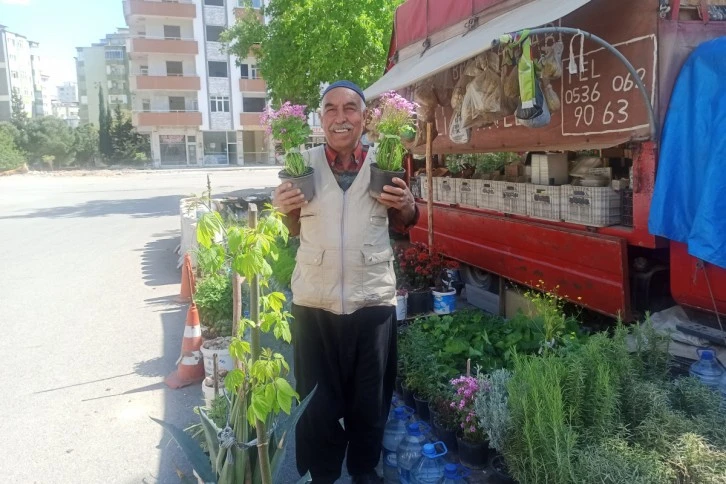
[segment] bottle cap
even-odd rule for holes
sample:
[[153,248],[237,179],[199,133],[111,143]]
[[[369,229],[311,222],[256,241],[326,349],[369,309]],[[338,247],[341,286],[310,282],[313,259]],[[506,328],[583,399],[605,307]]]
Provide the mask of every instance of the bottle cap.
[[445,465],[444,470],[445,474],[445,478],[450,479],[456,479],[460,476],[457,475],[457,465],[449,463]]
[[428,443],[423,445],[423,455],[430,457],[432,457],[436,455],[435,445]]

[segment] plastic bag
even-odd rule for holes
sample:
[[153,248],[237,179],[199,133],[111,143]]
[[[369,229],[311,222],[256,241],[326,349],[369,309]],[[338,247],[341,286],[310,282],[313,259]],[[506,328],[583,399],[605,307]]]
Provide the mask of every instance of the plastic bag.
[[536,118],[542,114],[542,104],[544,104],[544,97],[537,97],[537,82],[534,63],[531,57],[531,39],[527,38],[522,45],[522,54],[518,63],[518,73],[521,103],[516,112],[516,117],[521,120],[528,120]]
[[471,138],[471,129],[464,127],[462,121],[461,108],[460,110],[455,111],[452,117],[450,127],[449,137],[452,142],[456,144],[465,144],[469,142]]
[[467,128],[484,126],[492,123],[501,116],[502,106],[502,94],[503,88],[500,75],[488,68],[467,86],[467,91],[461,106],[462,122],[463,126]]
[[[418,120],[417,124],[416,137],[412,142],[408,142],[404,141],[404,146],[410,149],[425,145],[426,141],[427,123],[422,121],[423,120]],[[436,128],[436,123],[432,123],[432,127],[431,131],[432,137],[432,143],[434,139],[435,140],[438,135],[438,132]]]
[[546,126],[551,122],[551,114],[546,102],[545,103],[544,95],[539,82],[535,82],[535,93],[537,105],[541,106],[541,111],[538,115],[528,119],[520,119],[522,124],[530,128],[538,128]]
[[553,88],[549,80],[542,80],[543,88],[543,94],[550,112],[555,112],[560,110],[561,104],[559,97]]
[[558,41],[553,44],[548,46],[543,46],[541,49],[542,54],[539,61],[539,67],[542,79],[553,80],[561,78],[562,74],[562,55],[565,47],[561,41]]
[[418,119],[422,120],[426,122],[431,122],[435,121],[435,112],[438,102],[434,89],[434,83],[432,79],[426,79],[417,85],[414,92],[414,101],[419,105],[416,111]]
[[507,75],[507,69],[503,67],[501,73],[503,81],[502,103],[502,112],[504,116],[514,114],[520,102],[519,85],[518,71],[516,67],[509,70]]

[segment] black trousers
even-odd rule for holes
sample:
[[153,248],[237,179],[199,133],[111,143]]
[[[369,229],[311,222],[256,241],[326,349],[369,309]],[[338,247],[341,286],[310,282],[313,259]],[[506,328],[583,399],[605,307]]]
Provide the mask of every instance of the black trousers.
[[[292,305],[293,327],[294,369],[298,392],[303,399],[317,384],[317,391],[296,427],[296,454],[298,471],[303,475],[309,470],[315,484],[332,484],[340,477],[342,464],[347,452],[347,468],[350,475],[361,475],[374,469],[380,459],[383,432],[389,411],[396,373],[396,324],[395,307],[389,306],[363,308],[349,315],[338,315],[322,310]],[[339,423],[340,418],[344,418],[344,429]]]

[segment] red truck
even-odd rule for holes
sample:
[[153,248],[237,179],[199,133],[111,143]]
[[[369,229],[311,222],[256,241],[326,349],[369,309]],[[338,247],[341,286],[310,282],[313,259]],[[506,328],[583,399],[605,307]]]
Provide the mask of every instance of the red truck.
[[[490,273],[532,288],[541,281],[573,302],[603,314],[632,320],[650,308],[654,294],[664,287],[678,304],[711,312],[726,313],[726,270],[690,257],[685,245],[649,234],[648,222],[659,159],[659,132],[652,132],[664,119],[675,80],[686,57],[702,42],[726,35],[726,23],[711,19],[715,10],[705,1],[647,0],[408,0],[397,9],[386,74],[365,91],[369,99],[391,89],[412,95],[412,85],[444,72],[456,79],[466,61],[489,49],[502,34],[539,26],[568,27],[594,34],[616,48],[632,65],[646,88],[656,121],[649,120],[649,107],[627,68],[612,52],[586,37],[557,33],[539,34],[533,39],[534,49],[561,40],[564,46],[562,78],[551,83],[562,104],[546,127],[535,129],[524,127],[511,116],[499,120],[493,125],[472,130],[470,142],[456,145],[449,138],[453,109],[438,106],[434,123],[439,135],[433,140],[432,151],[438,156],[460,153],[509,152],[559,152],[595,150],[623,173],[631,172],[632,208],[625,207],[627,223],[597,227],[571,221],[536,219],[524,213],[506,213],[495,208],[464,205],[456,199],[433,202],[433,238],[436,249],[470,267],[481,274]],[[416,200],[422,217],[410,233],[411,241],[428,243],[428,206],[426,199]],[[578,68],[575,74],[569,72],[571,55]]]

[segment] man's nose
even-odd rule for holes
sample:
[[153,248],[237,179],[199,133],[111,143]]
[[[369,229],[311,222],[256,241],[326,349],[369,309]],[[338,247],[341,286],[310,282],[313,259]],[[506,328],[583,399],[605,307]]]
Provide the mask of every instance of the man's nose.
[[337,109],[336,112],[335,121],[337,124],[341,124],[347,121],[347,118],[345,114],[345,110],[343,109]]

